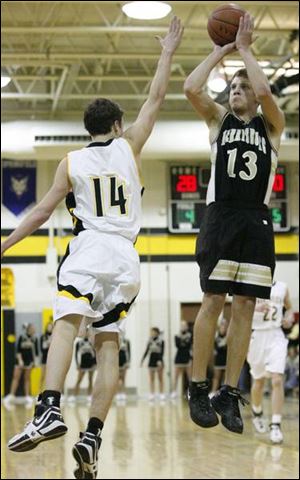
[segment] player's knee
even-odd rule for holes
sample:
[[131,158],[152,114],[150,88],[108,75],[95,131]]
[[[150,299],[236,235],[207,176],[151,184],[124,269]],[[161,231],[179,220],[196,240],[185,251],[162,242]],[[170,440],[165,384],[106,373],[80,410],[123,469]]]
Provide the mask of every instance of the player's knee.
[[278,373],[272,375],[272,387],[274,388],[278,388],[282,386],[283,384],[283,375]]

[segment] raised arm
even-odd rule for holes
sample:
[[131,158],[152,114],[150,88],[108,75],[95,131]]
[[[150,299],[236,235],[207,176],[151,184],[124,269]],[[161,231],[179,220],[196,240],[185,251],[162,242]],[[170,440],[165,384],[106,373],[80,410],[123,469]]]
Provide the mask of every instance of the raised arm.
[[66,195],[72,186],[69,182],[67,171],[67,158],[64,158],[60,163],[57,169],[52,187],[50,189],[44,197],[20,224],[7,238],[1,245],[1,257],[6,250],[16,244],[39,228],[42,224],[46,222],[56,207]]
[[214,67],[222,60],[224,56],[233,51],[235,47],[235,43],[233,42],[222,47],[215,45],[211,54],[200,64],[196,68],[186,79],[184,85],[184,92],[193,107],[199,115],[205,121],[209,128],[213,126],[218,127],[222,118],[226,112],[225,108],[214,101],[205,91],[206,84],[209,76]]
[[171,70],[172,57],[181,40],[183,33],[183,28],[179,19],[175,16],[171,22],[168,33],[164,39],[158,37],[162,48],[161,54],[154,77],[151,84],[148,98],[142,107],[135,122],[125,131],[124,136],[130,143],[136,156],[139,156],[143,147],[151,133],[158,115],[161,106],[165,97]]
[[271,89],[267,78],[251,51],[250,46],[252,42],[252,36],[254,29],[254,19],[247,12],[244,17],[240,17],[239,29],[236,38],[236,47],[245,64],[249,80],[262,109],[263,114],[268,124],[269,128],[272,133],[280,138],[282,132],[284,128],[285,124],[284,114],[278,106],[271,92]]

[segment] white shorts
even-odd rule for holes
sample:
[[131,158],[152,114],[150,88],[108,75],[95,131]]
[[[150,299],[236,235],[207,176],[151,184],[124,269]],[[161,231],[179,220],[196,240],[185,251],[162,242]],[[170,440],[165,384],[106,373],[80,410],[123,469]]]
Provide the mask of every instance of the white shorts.
[[140,263],[138,254],[130,240],[120,236],[89,230],[84,230],[69,243],[66,253],[60,264],[57,274],[58,290],[55,297],[53,311],[55,321],[69,314],[79,314],[85,316],[96,333],[102,331],[119,333],[124,330],[125,319],[140,288]]
[[252,333],[249,348],[247,359],[250,366],[250,373],[255,380],[266,376],[267,373],[278,373],[283,374],[285,370],[285,366],[286,362],[288,341],[285,337],[280,327],[275,329],[263,330],[254,330]]

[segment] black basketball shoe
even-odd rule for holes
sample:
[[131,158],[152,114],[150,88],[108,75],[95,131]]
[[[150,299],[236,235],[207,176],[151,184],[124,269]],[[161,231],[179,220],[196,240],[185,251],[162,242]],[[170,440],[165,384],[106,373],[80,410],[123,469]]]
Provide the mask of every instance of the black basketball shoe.
[[74,475],[76,479],[96,479],[97,477],[98,451],[100,447],[102,441],[100,436],[94,434],[89,432],[80,433],[80,439],[74,446],[72,452],[73,456],[78,464],[76,470],[74,471]]
[[54,406],[50,406],[39,403],[35,408],[34,416],[32,420],[26,423],[24,429],[21,433],[16,435],[8,441],[8,448],[15,452],[22,452],[34,449],[40,442],[50,440],[64,435],[67,431],[67,427],[64,422],[60,409]]
[[208,381],[204,381],[200,382],[190,382],[189,386],[188,395],[191,419],[198,425],[205,428],[215,427],[219,422],[218,418],[214,410],[211,405],[210,399],[208,395],[209,393],[209,386]]
[[211,400],[212,405],[215,410],[221,417],[221,421],[224,426],[229,430],[233,432],[241,434],[243,431],[243,422],[240,414],[239,405],[239,400],[243,405],[249,404],[249,402],[241,396],[239,388],[235,388],[228,385],[223,385],[216,393]]

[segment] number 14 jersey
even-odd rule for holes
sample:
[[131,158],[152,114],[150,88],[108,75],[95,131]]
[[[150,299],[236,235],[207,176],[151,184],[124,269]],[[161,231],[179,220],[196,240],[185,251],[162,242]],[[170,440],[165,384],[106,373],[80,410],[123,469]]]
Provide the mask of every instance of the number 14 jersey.
[[216,140],[212,143],[211,164],[211,175],[207,195],[207,205],[215,201],[232,203],[233,205],[254,206],[268,205],[272,189],[277,163],[277,153],[270,142],[265,121],[262,115],[257,115],[249,122],[245,122],[229,111],[224,117]]
[[68,173],[75,199],[76,205],[72,213],[75,219],[79,220],[83,229],[120,235],[134,242],[139,232],[141,224],[141,201],[142,187],[136,162],[130,145],[123,137],[103,142],[94,142],[82,149],[68,153]]

